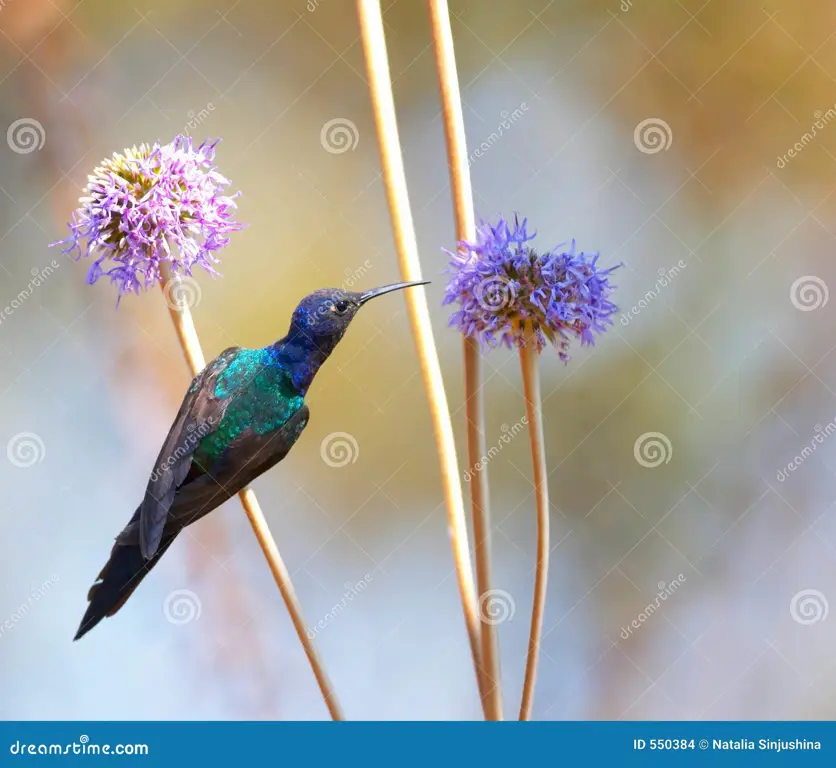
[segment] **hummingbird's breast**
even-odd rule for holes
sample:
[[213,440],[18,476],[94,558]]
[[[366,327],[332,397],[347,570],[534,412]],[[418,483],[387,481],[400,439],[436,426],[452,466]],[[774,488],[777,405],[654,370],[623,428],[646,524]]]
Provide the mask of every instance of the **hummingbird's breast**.
[[294,388],[290,375],[266,350],[242,350],[217,380],[214,397],[231,399],[216,430],[202,438],[195,453],[195,458],[202,464],[218,459],[235,439],[249,429],[260,435],[268,434],[282,427],[299,409],[304,403],[304,399]]

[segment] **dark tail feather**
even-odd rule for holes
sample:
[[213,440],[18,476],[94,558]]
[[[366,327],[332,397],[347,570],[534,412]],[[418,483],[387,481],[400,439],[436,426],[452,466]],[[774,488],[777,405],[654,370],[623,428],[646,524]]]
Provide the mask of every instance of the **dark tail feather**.
[[159,560],[175,538],[176,534],[164,539],[154,556],[149,560],[145,560],[138,545],[114,545],[110,558],[102,570],[88,593],[89,604],[74,639],[80,639],[103,619],[114,615],[125,603],[142,580]]

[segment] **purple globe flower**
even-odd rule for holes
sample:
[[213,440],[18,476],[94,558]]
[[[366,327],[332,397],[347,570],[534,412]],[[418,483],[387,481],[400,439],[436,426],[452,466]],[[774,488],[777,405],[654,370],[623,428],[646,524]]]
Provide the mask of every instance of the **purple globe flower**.
[[609,276],[620,264],[603,270],[597,266],[598,254],[577,253],[575,241],[562,244],[547,252],[538,253],[528,245],[537,233],[527,234],[527,220],[515,218],[512,227],[501,218],[495,227],[483,222],[477,227],[476,242],[461,242],[461,253],[448,252],[451,260],[444,304],[459,303],[459,308],[451,317],[450,324],[467,336],[479,339],[481,344],[495,347],[501,344],[519,347],[525,345],[525,325],[531,325],[539,352],[550,342],[555,345],[562,360],[568,361],[568,348],[572,338],[579,338],[582,345],[593,345],[595,333],[602,334],[610,324],[617,307],[608,299],[614,287],[609,282]]
[[232,220],[237,194],[230,196],[224,193],[230,182],[215,170],[213,163],[218,140],[195,147],[191,138],[179,135],[169,144],[134,147],[103,161],[88,178],[88,185],[69,226],[71,235],[59,243],[76,259],[95,256],[87,275],[87,283],[92,284],[105,275],[118,287],[118,300],[126,293],[149,288],[161,279],[160,264],[168,261],[174,273],[190,275],[196,265],[215,275],[216,251],[228,243],[230,233],[241,229],[243,225]]

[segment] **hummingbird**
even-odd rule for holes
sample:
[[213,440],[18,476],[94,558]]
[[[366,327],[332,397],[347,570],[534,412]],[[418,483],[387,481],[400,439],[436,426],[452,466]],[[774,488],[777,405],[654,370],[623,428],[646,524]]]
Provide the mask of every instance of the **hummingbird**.
[[145,576],[160,559],[183,529],[208,514],[287,456],[309,421],[309,409],[304,399],[317,372],[338,344],[358,310],[371,299],[406,288],[428,284],[429,280],[391,284],[364,292],[352,292],[339,289],[321,289],[305,297],[294,311],[287,335],[270,346],[258,349],[232,347],[225,350],[194,377],[161,450],[140,505],[116,539],[110,557],[87,594],[88,606],[74,639],[78,640],[105,618],[112,616],[122,607]]

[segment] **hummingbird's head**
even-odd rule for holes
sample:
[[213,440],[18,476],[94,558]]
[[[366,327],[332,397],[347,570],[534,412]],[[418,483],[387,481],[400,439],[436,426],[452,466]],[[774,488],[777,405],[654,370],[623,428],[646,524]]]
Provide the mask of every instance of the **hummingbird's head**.
[[294,312],[291,327],[292,334],[296,340],[304,339],[310,346],[314,346],[326,354],[330,353],[343,336],[352,320],[362,306],[370,300],[390,292],[410,287],[428,284],[429,280],[393,284],[362,292],[347,291],[343,289],[333,288],[320,289],[306,296],[299,304]]

